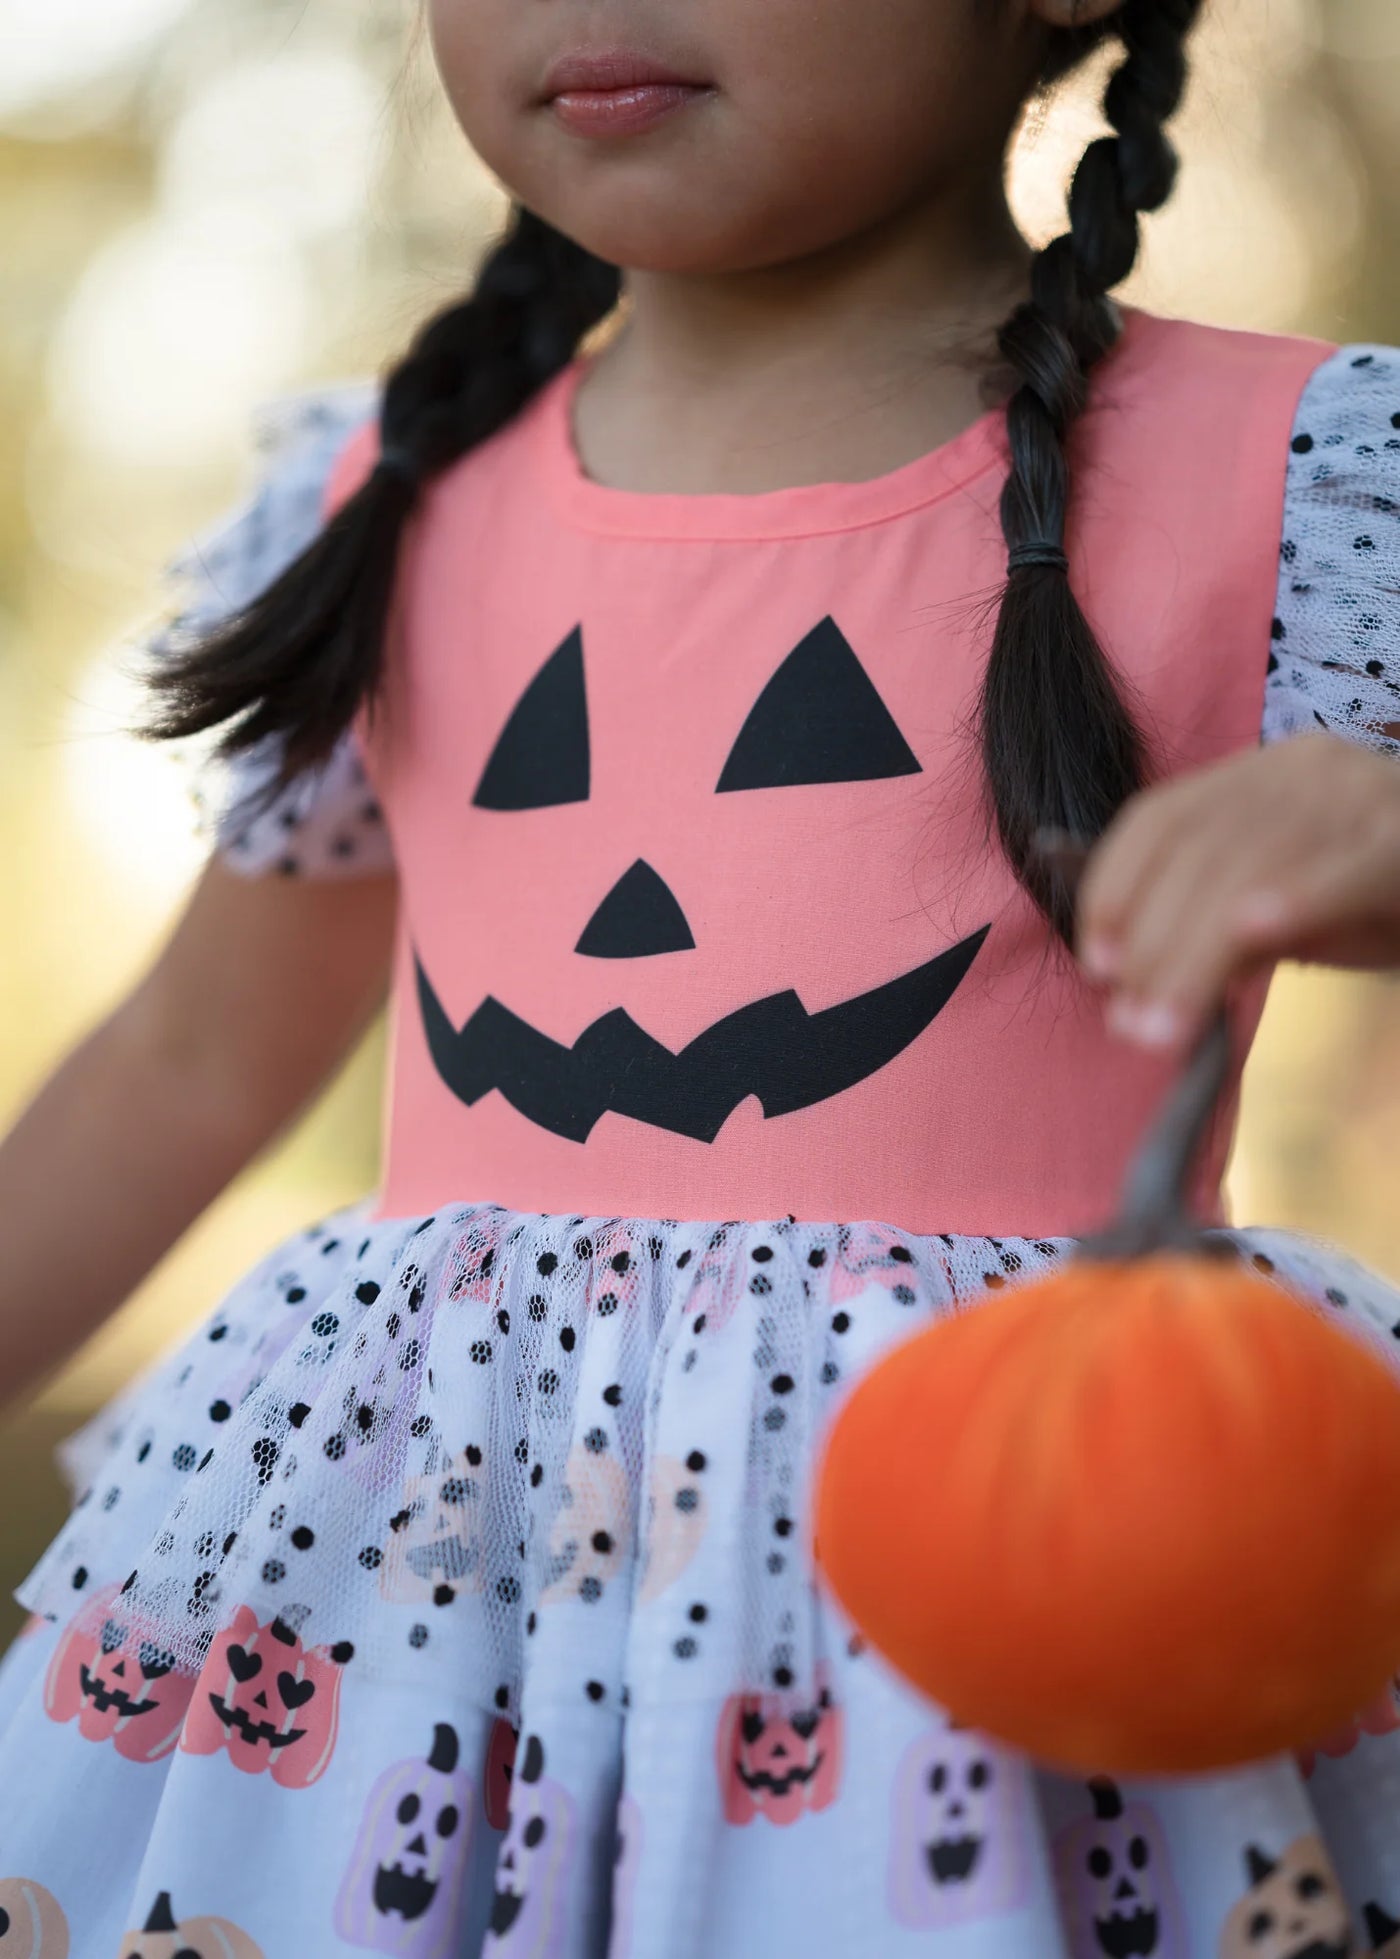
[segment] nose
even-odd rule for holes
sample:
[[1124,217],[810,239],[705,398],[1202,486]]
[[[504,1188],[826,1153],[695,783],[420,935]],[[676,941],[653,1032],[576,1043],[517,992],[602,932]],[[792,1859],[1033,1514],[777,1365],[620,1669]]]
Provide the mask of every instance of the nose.
[[694,948],[695,942],[682,908],[663,878],[640,857],[621,875],[594,911],[574,949],[579,953],[591,957],[618,958],[640,957]]

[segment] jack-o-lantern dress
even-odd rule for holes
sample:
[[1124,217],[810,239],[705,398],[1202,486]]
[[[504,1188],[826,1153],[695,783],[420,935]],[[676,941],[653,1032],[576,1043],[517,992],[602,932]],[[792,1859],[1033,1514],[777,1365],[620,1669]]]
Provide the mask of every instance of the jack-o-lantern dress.
[[[385,707],[253,824],[226,792],[215,847],[247,875],[399,875],[381,1188],[272,1247],[183,1342],[60,1446],[76,1507],[17,1595],[34,1616],[0,1667],[0,1956],[232,1955],[303,1959],[376,1952],[432,1959],[1334,1959],[1400,1951],[1400,1688],[1313,1751],[1225,1775],[1138,1783],[1072,1782],[952,1724],[901,1684],[814,1589],[808,1553],[808,1473],[826,1420],[870,1360],[925,1318],[1041,1273],[1106,1212],[1169,1069],[1106,1035],[1100,1010],[987,842],[969,724],[1000,576],[1004,419],[993,411],[936,451],[875,480],[744,495],[642,495],[597,485],[578,466],[569,413],[580,359],[503,431],[430,484],[408,524],[395,591]],[[1400,740],[1400,352],[1218,330],[1132,311],[1074,438],[1073,575],[1166,769],[1322,726],[1394,755]],[[189,590],[175,633],[244,601],[298,551],[374,461],[375,389],[357,385],[285,399],[264,422],[265,469],[253,499],[176,562]],[[1400,1360],[1400,1294],[1332,1248],[1280,1230],[1237,1230],[1241,1250]],[[1218,1223],[1232,1096],[1200,1165],[1200,1212]],[[1262,982],[1238,1003],[1241,1062],[1262,1007]]]

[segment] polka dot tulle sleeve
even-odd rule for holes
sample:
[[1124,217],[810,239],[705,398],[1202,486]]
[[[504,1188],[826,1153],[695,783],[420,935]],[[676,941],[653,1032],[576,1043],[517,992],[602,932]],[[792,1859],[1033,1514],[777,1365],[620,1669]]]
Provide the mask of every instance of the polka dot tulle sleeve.
[[1295,420],[1288,463],[1277,609],[1265,696],[1263,739],[1268,742],[1319,728],[1400,757],[1400,348],[1350,345],[1342,348],[1319,368],[1303,393]]
[[[259,594],[308,544],[321,526],[323,501],[331,468],[344,443],[376,410],[377,388],[374,382],[354,382],[272,399],[255,410],[253,435],[260,462],[251,495],[183,548],[164,568],[177,593],[174,610],[147,643],[156,658],[202,633]],[[244,875],[355,876],[392,869],[392,854],[384,819],[362,765],[354,737],[348,729],[324,764],[299,775],[259,814],[251,800],[274,771],[278,747],[270,742],[228,761],[206,751],[194,764],[188,785],[200,830],[226,865]]]

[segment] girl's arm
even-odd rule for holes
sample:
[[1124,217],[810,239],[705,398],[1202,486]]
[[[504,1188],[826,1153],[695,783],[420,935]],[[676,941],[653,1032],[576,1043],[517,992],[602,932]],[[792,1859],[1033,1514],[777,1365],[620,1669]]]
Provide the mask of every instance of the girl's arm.
[[391,872],[340,880],[244,876],[213,855],[163,949],[133,991],[65,1057],[0,1143],[0,1400],[11,1402],[72,1353],[131,1292],[230,1180],[298,1115],[361,1038],[386,996],[398,888]]

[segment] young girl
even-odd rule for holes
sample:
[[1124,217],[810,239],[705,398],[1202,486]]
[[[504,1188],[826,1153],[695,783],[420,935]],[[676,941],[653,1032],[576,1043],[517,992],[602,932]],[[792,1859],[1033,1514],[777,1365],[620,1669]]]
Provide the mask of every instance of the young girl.
[[[436,58],[462,129],[518,200],[505,240],[377,389],[326,390],[282,418],[257,498],[182,562],[205,579],[152,664],[166,737],[220,727],[234,770],[209,868],[155,969],[37,1098],[0,1153],[7,1379],[26,1383],[74,1344],[325,1078],[372,1013],[393,958],[383,1187],[271,1248],[184,1343],[62,1445],[76,1508],[17,1594],[33,1616],[0,1670],[0,1946],[45,1956],[769,1959],[1327,1959],[1400,1949],[1400,1696],[1295,1759],[1140,1785],[1066,1778],[948,1720],[862,1646],[813,1584],[809,1475],[830,1412],[873,1357],[925,1319],[1047,1270],[1112,1210],[1125,1162],[1199,1026],[1226,992],[1242,1063],[1279,956],[1382,966],[1400,959],[1399,352],[1213,329],[1111,304],[1174,174],[1167,139],[1197,0],[711,0],[600,8],[431,0]],[[1008,218],[1001,162],[1020,104],[1114,34],[1124,48],[1060,238],[1033,255]],[[1335,1252],[1284,1232],[1233,1231],[1241,1252],[1378,1341],[1400,1333],[1400,1296]],[[1098,839],[1077,913],[1035,849],[1043,825]],[[1199,1214],[1217,1227],[1234,1089],[1199,1164]]]

